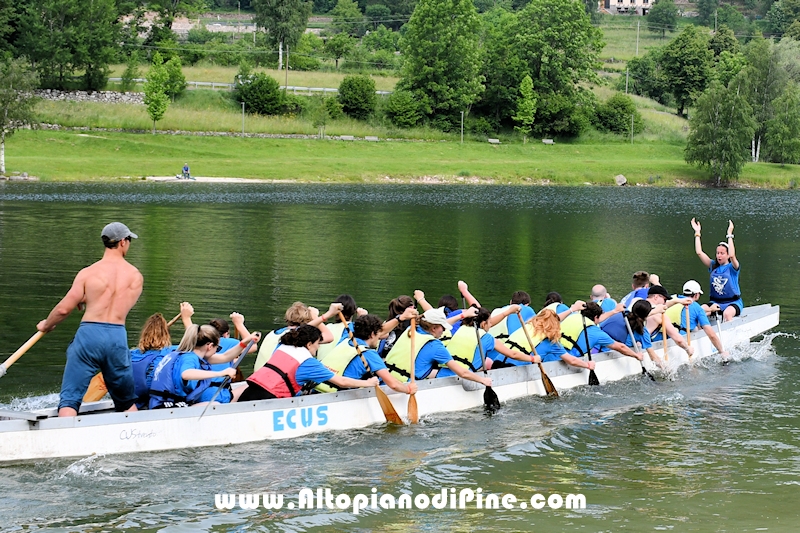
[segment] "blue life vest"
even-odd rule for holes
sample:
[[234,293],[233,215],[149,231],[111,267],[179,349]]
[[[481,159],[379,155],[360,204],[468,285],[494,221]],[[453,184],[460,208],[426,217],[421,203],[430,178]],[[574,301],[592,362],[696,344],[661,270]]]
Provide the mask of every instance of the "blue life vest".
[[720,304],[735,302],[741,298],[740,290],[738,282],[738,271],[734,269],[732,264],[728,263],[721,265],[713,260],[710,270],[710,281],[711,289],[709,295],[711,301]]
[[[155,368],[150,390],[149,409],[183,407],[197,403],[203,393],[211,384],[211,379],[199,380],[196,388],[187,394],[184,387],[184,381],[178,373],[180,369],[180,361],[183,355],[198,357],[192,352],[182,352],[174,351],[164,356],[159,364]],[[210,365],[204,359],[200,359],[200,370],[211,370]]]
[[628,337],[628,332],[625,323],[626,318],[622,313],[618,313],[613,315],[602,323],[601,329],[613,339],[618,342],[625,343]]
[[135,394],[137,398],[137,408],[142,409],[146,409],[149,402],[150,389],[153,378],[154,371],[163,357],[173,351],[173,347],[167,347],[160,350],[149,350],[143,353],[138,347],[131,350],[132,366]]

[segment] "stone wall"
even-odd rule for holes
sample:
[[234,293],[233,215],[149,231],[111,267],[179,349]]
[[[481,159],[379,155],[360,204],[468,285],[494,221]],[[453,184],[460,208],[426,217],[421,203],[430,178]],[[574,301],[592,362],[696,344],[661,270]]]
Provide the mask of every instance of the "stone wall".
[[73,101],[82,102],[121,103],[143,105],[144,94],[136,92],[125,93],[110,91],[96,91],[92,92],[80,91],[63,91],[51,89],[34,91],[36,95],[47,100]]

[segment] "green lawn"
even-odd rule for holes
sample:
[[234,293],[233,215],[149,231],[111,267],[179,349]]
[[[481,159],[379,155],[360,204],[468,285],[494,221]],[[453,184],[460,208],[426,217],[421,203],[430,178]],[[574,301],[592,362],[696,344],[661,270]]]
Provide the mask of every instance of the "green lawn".
[[[84,180],[125,177],[138,178],[150,175],[176,175],[184,162],[188,162],[196,176],[238,177],[319,182],[385,182],[387,176],[405,181],[424,176],[435,176],[450,182],[469,181],[473,177],[487,178],[496,183],[524,184],[545,181],[556,184],[612,184],[615,175],[624,174],[631,183],[671,185],[681,182],[702,182],[706,174],[683,163],[681,144],[608,142],[544,145],[540,143],[491,145],[474,142],[380,142],[317,140],[230,138],[95,132],[55,132],[20,131],[6,142],[6,159],[9,172],[23,171],[46,180]],[[797,174],[797,167],[759,164],[747,165],[741,181],[761,186],[786,187]]]

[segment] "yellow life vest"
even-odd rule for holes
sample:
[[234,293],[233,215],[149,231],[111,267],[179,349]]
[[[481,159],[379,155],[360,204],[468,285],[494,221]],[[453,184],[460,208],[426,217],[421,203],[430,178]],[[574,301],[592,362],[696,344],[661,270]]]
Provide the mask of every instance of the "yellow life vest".
[[254,372],[260,369],[268,362],[279,343],[281,335],[276,334],[275,331],[271,331],[265,336],[260,345],[253,371]]
[[[495,339],[499,339],[502,341],[508,338],[508,323],[507,325],[508,315],[504,319],[490,328],[489,332]],[[506,309],[504,306],[501,311]]]
[[680,329],[682,321],[686,312],[687,307],[681,304],[674,304],[665,311],[665,313],[670,321],[676,328]]
[[[344,340],[334,347],[320,362],[327,368],[335,374],[341,376],[347,367],[358,354],[357,349],[351,345],[349,340]],[[322,383],[315,387],[316,390],[323,393],[336,391],[336,388],[326,383]]]
[[595,325],[593,321],[576,312],[576,313],[571,314],[561,322],[561,328],[562,334],[561,343],[568,351],[577,346],[580,335],[583,335],[584,327],[589,327]]
[[[392,375],[402,382],[408,382],[410,379],[411,355],[410,326],[398,337],[385,360],[386,365]],[[422,334],[417,331],[415,337],[415,351],[413,355],[415,361],[419,352],[425,344],[436,338],[429,334]]]
[[[456,363],[473,372],[477,370],[473,364],[475,356],[475,351],[478,346],[477,338],[474,327],[466,326],[462,325],[452,337],[447,346],[449,352]],[[480,330],[481,338],[487,333]]]
[[[532,351],[525,332],[522,328],[520,328],[512,334],[503,343],[511,349],[528,354]],[[534,329],[532,324],[526,323],[525,327],[533,342],[537,345],[545,338],[542,334],[534,335]]]
[[560,303],[561,302],[554,302],[544,307],[544,309],[549,309],[557,313],[557,308]]
[[343,341],[348,339],[348,335],[342,337],[344,330],[344,325],[341,322],[332,324],[326,326],[332,334],[333,338],[332,342],[324,344],[320,344],[316,357],[318,360],[322,360],[330,353]]

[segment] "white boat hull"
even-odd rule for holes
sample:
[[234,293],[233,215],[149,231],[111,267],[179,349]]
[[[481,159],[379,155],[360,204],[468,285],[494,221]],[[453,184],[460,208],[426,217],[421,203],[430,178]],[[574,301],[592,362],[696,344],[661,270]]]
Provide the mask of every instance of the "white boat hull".
[[[386,422],[373,388],[264,401],[212,405],[201,419],[202,407],[121,413],[94,412],[110,408],[110,401],[84,405],[78,417],[57,418],[54,409],[28,412],[0,411],[0,463],[40,459],[179,449],[291,438],[324,431],[353,429]],[[470,384],[466,387],[458,377],[418,381],[417,402],[420,416],[443,412],[461,411],[483,405],[483,389]],[[745,309],[743,316],[722,325],[724,346],[728,348],[746,342],[776,326],[780,320],[778,306],[762,305]],[[521,397],[546,394],[536,364],[489,371],[501,403]],[[599,380],[602,384],[642,373],[639,361],[614,352],[605,352],[593,355]],[[588,370],[570,367],[561,362],[544,363],[547,374],[558,391],[588,384]],[[685,352],[670,342],[668,346],[668,361],[670,369],[699,360],[717,352],[703,332],[692,333],[692,343],[696,351],[690,362]],[[408,396],[383,387],[399,415],[406,418]],[[663,357],[663,343],[655,343],[654,348]],[[646,366],[655,369],[648,358]]]

